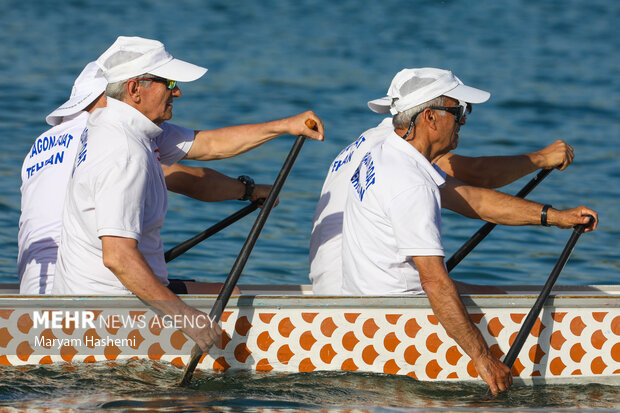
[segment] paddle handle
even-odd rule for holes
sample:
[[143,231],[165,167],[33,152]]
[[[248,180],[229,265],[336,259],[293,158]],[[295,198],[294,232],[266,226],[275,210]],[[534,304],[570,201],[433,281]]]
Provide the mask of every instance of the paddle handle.
[[166,262],[169,262],[177,257],[181,255],[201,242],[235,222],[256,210],[260,203],[256,201],[248,205],[202,232],[172,248],[165,252],[164,256]]
[[209,315],[211,319],[218,322],[239,278],[262,229],[275,203],[279,193],[305,141],[305,136],[298,136],[269,194],[266,199],[248,236],[237,258]]
[[[449,272],[457,265],[494,229],[497,224],[491,223],[486,223],[447,260],[446,265],[447,271]],[[538,174],[527,183],[515,196],[519,198],[525,198],[553,169],[542,169]]]
[[560,273],[565,266],[580,236],[588,226],[592,224],[594,220],[594,216],[588,215],[589,219],[589,223],[576,225],[564,249],[561,254],[536,301],[523,323],[512,345],[503,361],[511,369],[515,361],[537,319],[543,308],[545,302],[549,296],[554,285]]
[[[225,307],[234,289],[253,248],[275,203],[280,192],[305,141],[306,137],[300,134],[294,143],[267,197],[264,202],[255,222],[227,278],[209,315],[212,320],[219,321]],[[316,125],[315,121],[308,118],[305,122],[310,129],[314,129]]]
[[[219,322],[224,309],[227,304],[237,282],[253,248],[283,185],[305,141],[306,137],[302,135],[298,136],[281,169],[273,185],[239,254],[208,316],[216,322]],[[197,344],[193,346],[190,360],[187,365],[182,378],[179,384],[186,387],[190,382],[194,371],[198,364],[203,353],[201,348]],[[305,123],[310,129],[314,129],[316,126],[315,120],[309,119]]]

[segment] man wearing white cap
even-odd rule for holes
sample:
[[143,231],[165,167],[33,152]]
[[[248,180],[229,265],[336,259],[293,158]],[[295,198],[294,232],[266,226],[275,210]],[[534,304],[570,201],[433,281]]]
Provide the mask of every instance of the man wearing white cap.
[[[585,207],[560,210],[484,188],[469,186],[445,174],[432,160],[457,147],[460,127],[464,124],[468,105],[485,102],[490,96],[487,92],[464,85],[451,72],[437,69],[419,69],[391,87],[388,97],[372,103],[388,107],[394,116],[394,131],[387,131],[384,141],[365,154],[350,179],[344,213],[342,257],[343,261],[342,293],[348,295],[426,294],[435,314],[448,333],[472,360],[478,373],[487,383],[494,394],[509,388],[512,384],[511,371],[492,354],[480,332],[471,321],[443,262],[444,254],[441,238],[441,206],[463,215],[505,225],[553,225],[564,229],[588,222],[588,214],[598,217],[594,211]],[[592,231],[597,227],[594,222],[585,230]]]
[[[46,117],[46,122],[53,127],[39,136],[31,148],[22,165],[21,210],[18,239],[18,272],[21,294],[49,294],[52,288],[58,247],[60,241],[62,224],[62,209],[65,195],[80,137],[90,114],[96,109],[105,107],[107,101],[103,93],[108,83],[96,62],[90,62],[75,80],[69,100]],[[251,201],[268,196],[270,185],[255,185],[249,194],[248,187],[239,180],[223,175],[211,169],[174,164],[170,166],[162,165],[168,189],[203,201],[218,201],[245,198]],[[170,142],[170,136],[183,135],[192,140],[195,131],[163,122],[163,133],[156,139],[163,142]],[[193,291],[198,288],[202,291],[215,290],[222,284],[185,282],[185,287]],[[183,289],[178,279],[173,286]]]
[[18,273],[20,281],[20,294],[43,294],[51,291],[62,222],[61,221],[64,197],[79,139],[83,131],[90,113],[96,109],[105,106],[105,98],[103,94],[107,83],[96,63],[90,62],[75,80],[70,99],[46,117],[46,122],[54,127],[41,134],[36,140],[22,165],[21,206],[18,239]]
[[[206,317],[203,313],[185,304],[167,288],[168,278],[159,231],[167,208],[165,186],[160,164],[174,162],[183,158],[206,160],[228,157],[246,151],[282,134],[304,135],[323,140],[322,122],[311,112],[263,124],[239,126],[212,131],[199,131],[193,140],[177,140],[160,144],[154,139],[161,134],[160,124],[172,117],[172,101],[182,95],[176,81],[194,81],[205,73],[206,69],[171,57],[160,42],[136,37],[120,37],[97,61],[109,83],[106,89],[107,107],[92,113],[81,139],[65,201],[62,236],[52,293],[105,295],[134,294],[165,314],[188,317]],[[205,329],[196,328],[193,323],[182,328],[203,350],[207,350],[221,330],[217,324]],[[307,119],[315,120],[319,131],[311,130],[304,124]]]
[[[383,142],[389,132],[394,129],[392,117],[387,117],[377,126],[362,133],[360,137],[342,150],[330,165],[313,218],[309,257],[310,265],[309,275],[315,294],[328,295],[339,294],[342,278],[342,224],[343,214],[349,180],[363,157],[374,145]],[[563,171],[574,159],[573,147],[558,139],[552,144],[536,152],[514,156],[500,156],[470,157],[457,155],[449,152],[433,160],[444,172],[470,185],[491,188],[497,188],[508,184],[540,168],[557,168]],[[396,74],[388,91],[388,97],[398,92],[399,85],[408,80],[420,76],[425,72],[442,72],[438,69],[424,68],[420,69],[405,69]],[[367,103],[372,111],[383,114],[395,111],[391,106],[391,98],[381,98]],[[456,283],[462,289],[474,287],[463,283]],[[469,104],[468,111],[472,110]]]

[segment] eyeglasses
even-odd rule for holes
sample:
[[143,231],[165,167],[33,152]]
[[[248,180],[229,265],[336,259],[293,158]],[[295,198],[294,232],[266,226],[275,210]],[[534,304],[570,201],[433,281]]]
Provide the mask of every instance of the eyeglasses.
[[459,102],[459,105],[451,107],[439,106],[432,106],[428,108],[430,109],[447,111],[453,115],[457,124],[460,124],[464,117],[472,111],[472,105],[469,103],[464,103]]
[[164,83],[168,89],[172,89],[171,90],[175,88],[177,84],[177,81],[169,79],[163,78],[139,78],[138,81],[148,80],[153,82]]
[[411,119],[408,130],[403,137],[404,140],[408,137],[412,130],[416,119],[419,114],[423,112],[427,109],[442,110],[450,113],[454,116],[456,124],[461,124],[461,122],[465,117],[468,114],[472,112],[472,104],[458,100],[459,104],[453,107],[437,106],[431,106],[426,108],[421,111],[414,114]]

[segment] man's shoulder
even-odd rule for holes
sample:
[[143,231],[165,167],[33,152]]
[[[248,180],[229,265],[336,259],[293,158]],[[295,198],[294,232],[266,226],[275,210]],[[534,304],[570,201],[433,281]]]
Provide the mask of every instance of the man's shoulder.
[[102,170],[108,169],[111,165],[115,165],[121,168],[125,168],[129,163],[136,162],[144,163],[148,162],[150,152],[150,148],[147,148],[141,143],[135,139],[130,138],[128,131],[123,125],[112,117],[108,117],[107,113],[103,111],[97,111],[98,113],[92,115],[87,124],[82,139],[82,145],[80,150],[84,155],[86,169],[95,175],[101,174]]
[[34,144],[41,139],[59,136],[66,134],[71,134],[75,137],[78,138],[85,127],[89,116],[79,116],[72,119],[65,121],[46,130],[42,133],[35,139]]
[[114,116],[112,112],[108,111],[104,108],[93,113],[86,124],[87,142],[93,145],[100,144],[106,147],[110,150],[116,149],[121,150],[128,145],[128,132],[130,132],[120,120]]
[[394,147],[393,141],[399,137],[395,135],[390,137],[382,144],[377,145],[371,149],[370,154],[380,184],[385,184],[390,188],[390,192],[399,191],[405,188],[409,188],[419,186],[433,186],[427,175],[424,167],[413,157]]
[[378,126],[370,129],[362,133],[358,138],[343,149],[340,152],[332,161],[328,173],[327,179],[334,175],[339,174],[349,169],[355,169],[361,160],[370,149],[383,142],[392,130],[391,123],[386,122],[389,118]]

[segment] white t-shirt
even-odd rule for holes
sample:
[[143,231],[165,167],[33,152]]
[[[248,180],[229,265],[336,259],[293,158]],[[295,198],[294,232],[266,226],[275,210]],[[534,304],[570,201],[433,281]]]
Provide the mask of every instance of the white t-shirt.
[[[62,214],[65,196],[80,138],[90,113],[83,111],[72,116],[63,118],[62,123],[48,130],[37,138],[22,165],[21,206],[18,239],[18,272],[21,294],[47,294],[51,292],[56,263],[58,246],[61,238]],[[172,124],[162,123],[163,132],[157,139],[157,143],[170,158],[162,161],[171,164],[180,156],[184,156],[187,143],[193,141],[194,131]]]
[[313,294],[330,295],[339,295],[342,282],[342,261],[341,257],[342,243],[342,223],[347,191],[351,177],[365,154],[375,145],[384,141],[388,132],[393,130],[392,117],[387,117],[376,127],[365,131],[357,140],[346,147],[332,162],[323,186],[313,219],[309,258],[310,264],[310,272],[309,276],[313,286]]
[[441,201],[439,188],[445,184],[445,173],[422,156],[413,146],[391,131],[383,143],[375,146],[363,158],[350,180],[344,213],[342,258],[343,264],[342,295],[380,295],[422,292],[418,271],[410,256],[444,256],[441,238]]
[[164,284],[168,283],[160,233],[167,207],[167,193],[160,162],[170,164],[182,159],[191,147],[193,140],[193,131],[190,139],[180,132],[159,140],[163,130],[135,109],[122,102],[108,98],[107,107],[95,111],[91,116],[81,137],[66,195],[62,220],[62,233],[52,294],[111,295],[131,294],[108,268],[103,265],[100,236],[116,236],[136,239],[140,250],[154,273]]
[[22,182],[21,189],[21,214],[19,222],[18,243],[18,274],[20,281],[20,294],[42,294],[50,292],[56,262],[57,250],[60,238],[63,202],[78,142],[89,116],[88,112],[79,112],[78,114],[65,118],[64,122],[48,130],[36,139],[23,163],[21,173]]

